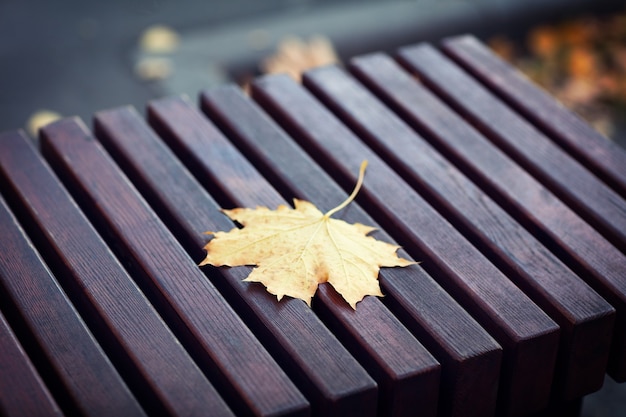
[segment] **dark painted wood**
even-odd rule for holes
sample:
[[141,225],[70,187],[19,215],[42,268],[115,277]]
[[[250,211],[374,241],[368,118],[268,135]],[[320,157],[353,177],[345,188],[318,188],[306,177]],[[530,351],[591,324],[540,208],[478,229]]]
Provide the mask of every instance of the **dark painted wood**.
[[[62,416],[62,413],[43,381],[4,317],[0,311],[0,414],[7,417],[39,416],[43,417],[52,416]],[[0,197],[0,204],[2,210],[6,210],[4,201]]]
[[306,415],[308,410],[306,401],[280,368],[174,238],[79,119],[64,119],[47,126],[41,130],[41,142],[44,155],[72,193],[75,199],[109,241],[145,292],[176,334],[235,412],[242,415]]
[[[370,377],[303,302],[296,300],[286,300],[280,303],[259,285],[242,282],[250,268],[222,269],[224,277],[217,278],[216,286],[228,279],[228,292],[237,294],[232,303],[240,307],[242,316],[264,342],[276,359],[312,402],[312,409],[315,415],[373,415],[376,411],[376,389]],[[181,240],[193,242],[192,251],[200,250],[206,241],[205,230],[230,230],[235,226],[221,213],[216,203],[167,147],[135,112],[127,108],[98,113],[95,120],[97,135],[121,166],[125,167],[129,177],[147,197],[153,206],[163,207],[162,216],[172,219],[169,224],[179,232]],[[200,114],[182,99],[171,98],[149,104],[149,114],[154,123],[160,126],[159,130],[177,130],[180,126],[206,136],[203,158],[220,172],[215,181],[225,184],[236,182],[238,190],[248,191],[246,184],[255,184],[257,194],[272,195],[273,189],[251,174],[239,179],[231,174],[233,165],[237,167],[236,172],[246,172],[245,162],[233,152],[227,166],[222,165],[218,146],[212,138],[217,133]],[[432,382],[437,385],[437,364],[432,360],[429,364],[435,378]],[[408,367],[412,359],[405,357]]]
[[[307,72],[303,83],[335,113],[410,184],[421,194],[515,283],[558,323],[562,330],[557,365],[557,381],[552,390],[564,400],[573,400],[597,390],[602,386],[610,349],[616,310],[609,304],[518,223],[379,100],[342,69],[332,66]],[[384,73],[387,57],[357,58],[354,66],[376,74]]]
[[617,192],[626,198],[626,151],[618,145],[604,137],[578,116],[558,102],[544,90],[539,87],[512,66],[499,58],[475,37],[466,35],[447,39],[442,43],[443,51],[488,87],[501,98],[545,132],[556,142]]
[[[440,396],[440,415],[453,416],[487,415],[494,412],[500,363],[500,348],[495,342],[423,269],[416,265],[408,268],[381,269],[379,277],[385,296],[382,300],[391,308],[442,363],[442,384]],[[294,197],[312,201],[323,211],[331,209],[346,198],[347,194],[254,103],[235,87],[226,86],[203,93],[201,101],[204,110],[240,149],[286,198]],[[372,218],[355,203],[336,215],[351,223],[358,222],[378,227]],[[355,315],[335,304],[331,304],[334,309],[358,319],[361,315],[365,316],[364,326],[368,325],[367,314],[360,313]],[[373,234],[379,239],[393,243],[392,238],[380,229]],[[393,349],[385,348],[380,352],[390,356],[386,361],[392,361],[397,348],[394,343]],[[477,380],[468,376],[480,372],[481,378]],[[391,343],[392,338],[385,337],[382,343]],[[316,302],[313,306],[320,310],[324,307]],[[427,396],[429,391],[425,391],[419,396]],[[402,252],[401,256],[409,258],[408,254]]]
[[615,378],[624,378],[626,369],[626,280],[622,279],[626,271],[626,257],[542,185],[442,102],[390,59],[381,54],[353,60],[352,69],[364,83],[413,127],[424,135],[438,151],[443,154],[538,239],[616,308],[617,314],[616,332],[614,332],[609,370]]
[[[29,240],[5,204],[0,204],[0,233],[2,237],[0,263],[0,299],[2,311],[57,402],[65,414],[90,416],[113,415],[144,416],[144,412],[102,350]],[[21,140],[19,133],[9,133],[0,137],[0,144]],[[0,153],[4,159],[7,154],[4,149]]]
[[[553,322],[542,321],[535,306],[499,282],[506,275],[520,285],[561,327],[556,377],[552,392],[562,391],[535,415],[577,415],[581,400],[562,400],[593,389],[606,358],[606,327],[610,326],[611,309],[566,269],[565,264],[615,307],[618,312],[608,372],[617,380],[626,380],[626,290],[624,252],[613,213],[594,211],[575,200],[582,171],[584,187],[604,182],[624,197],[624,165],[588,126],[557,105],[469,37],[445,41],[443,48],[456,65],[428,46],[429,79],[453,74],[448,100],[454,111],[385,56],[357,58],[353,72],[412,127],[412,131],[337,68],[319,69],[305,76],[305,84],[373,149],[369,149],[299,87],[280,78],[257,81],[254,95],[327,170],[323,171],[256,103],[231,86],[203,94],[203,109],[231,139],[237,150],[190,104],[175,98],[154,103],[149,113],[154,125],[222,206],[278,204],[294,196],[311,200],[323,210],[333,207],[352,189],[361,157],[374,155],[359,202],[337,214],[341,218],[375,225],[373,214],[424,266],[382,270],[380,278],[386,298],[366,297],[355,314],[328,285],[322,285],[311,309],[296,307],[296,300],[275,301],[260,285],[239,283],[249,269],[236,267],[223,274],[211,267],[200,273],[194,263],[203,257],[204,229],[223,230],[233,225],[217,212],[218,206],[135,113],[128,108],[99,113],[96,124],[102,137],[110,135],[121,143],[116,160],[147,199],[146,204],[81,124],[68,119],[44,129],[43,147],[103,237],[103,243],[21,133],[7,134],[26,154],[0,152],[0,189],[19,221],[0,203],[0,233],[13,228],[0,245],[0,415],[42,401],[51,413],[83,414],[87,402],[121,394],[136,413],[181,414],[210,399],[195,397],[209,385],[185,354],[189,354],[239,414],[307,415],[308,403],[231,309],[240,315],[304,392],[321,392],[311,411],[321,414],[433,415],[438,401],[438,415],[493,415],[497,388],[501,391],[498,414],[514,414],[537,409],[549,388],[557,338]],[[531,161],[512,162],[521,152],[499,136],[551,141],[568,168],[551,167],[564,184],[543,180]],[[501,347],[432,278],[441,281],[504,346],[504,368],[499,382]],[[354,356],[377,382],[379,409],[375,407],[374,382],[354,362]],[[425,82],[444,97],[449,85]],[[455,65],[462,66],[496,95],[484,89]],[[286,339],[309,333],[317,336],[295,342]],[[88,415],[111,414],[110,409],[90,409]],[[605,188],[588,193],[610,200]],[[476,103],[474,87],[488,95]],[[392,242],[391,236],[380,229],[376,237]],[[347,347],[349,354],[335,342],[328,329]],[[141,139],[145,136],[157,146],[143,147]],[[125,403],[106,401],[106,407],[125,407]],[[479,130],[501,145],[504,151],[490,143]],[[567,184],[562,174],[576,167]],[[508,111],[497,96],[522,115]],[[602,227],[614,220],[618,231]],[[172,336],[155,311],[171,326]],[[475,249],[492,260],[499,273]],[[549,188],[565,190],[559,198]]]
[[504,349],[504,354],[500,408],[508,414],[521,414],[542,408],[549,399],[559,335],[558,326],[473,246],[414,191],[373,152],[368,148],[305,90],[285,76],[262,77],[253,84],[253,95],[331,175],[346,188],[351,188],[356,181],[359,165],[364,158],[369,161],[368,174],[358,200],[415,259],[423,260],[423,265],[498,341]]
[[[439,364],[423,347],[393,316],[375,297],[361,303],[355,313],[329,286],[324,286],[317,296],[315,305],[344,343],[379,383],[380,415],[408,415],[418,409],[427,415],[436,415],[439,383]],[[229,196],[229,204],[242,207],[255,207],[261,205],[272,207],[287,203],[244,157],[234,147],[222,134],[216,133],[207,136],[203,145],[187,149],[198,158],[208,162],[204,155],[210,155],[210,163],[205,163],[201,175],[214,177],[225,195]],[[183,147],[186,138],[175,134],[182,126],[193,127],[199,132],[209,132],[210,123],[195,109],[185,103],[168,101],[149,106],[154,122],[174,136],[168,140],[179,142]],[[323,372],[323,385],[346,384],[339,382],[333,362],[316,371]],[[325,348],[336,362],[348,363],[341,352],[332,353],[333,349]],[[243,186],[227,187],[234,177]],[[226,164],[224,159],[219,156],[227,152],[232,157]],[[170,116],[175,109],[179,109],[176,118]],[[309,309],[302,302],[298,301],[300,308]],[[275,298],[270,296],[272,304],[277,308]],[[263,193],[263,197],[257,201],[258,193]],[[232,166],[237,166],[237,171],[232,170]],[[319,352],[310,352],[320,357]],[[376,412],[371,407],[367,412]],[[312,362],[303,358],[306,363]]]
[[530,173],[537,178],[548,188],[622,251],[626,253],[626,201],[545,136],[535,127],[512,110],[468,74],[430,45],[423,44],[410,47],[402,48],[399,54],[403,63],[414,72],[432,89],[454,107],[462,115],[481,130],[489,139],[508,154]]
[[86,322],[138,399],[150,414],[160,415],[201,416],[209,410],[212,416],[233,415],[203,374],[142,293],[37,152],[23,139],[0,143],[3,179],[10,188],[10,195],[16,212],[20,214],[28,232]]

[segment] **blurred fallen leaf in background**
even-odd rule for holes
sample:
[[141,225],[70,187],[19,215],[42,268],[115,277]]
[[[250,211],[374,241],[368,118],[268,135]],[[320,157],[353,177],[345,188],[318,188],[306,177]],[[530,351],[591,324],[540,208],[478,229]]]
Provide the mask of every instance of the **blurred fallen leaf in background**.
[[28,132],[32,137],[37,137],[39,129],[63,117],[58,113],[50,110],[46,110],[42,109],[37,111],[30,116],[26,124],[26,128]]
[[174,67],[172,59],[168,56],[178,49],[180,42],[180,37],[178,33],[170,27],[163,25],[154,25],[145,29],[139,38],[139,49],[141,54],[134,66],[134,73],[141,79],[145,81],[153,81],[164,80],[172,75]]
[[145,29],[140,38],[139,45],[144,52],[157,54],[160,53],[172,53],[178,46],[180,41],[178,33],[168,26],[162,25],[154,25]]
[[148,81],[153,81],[165,79],[171,75],[173,71],[172,61],[168,58],[162,57],[142,57],[135,65],[134,69],[137,76],[143,80]]
[[279,44],[275,53],[271,56],[265,59],[261,64],[261,68],[262,72],[267,74],[286,73],[297,81],[301,80],[302,73],[309,69],[320,66],[338,63],[339,59],[331,42],[327,37],[317,35],[311,38],[307,41],[297,37],[291,36],[284,38]]
[[529,77],[547,90],[565,105],[579,114],[601,133],[608,137],[613,135],[618,124],[626,125],[626,13],[604,17],[591,17],[585,16],[569,19],[553,24],[542,24],[535,27],[528,33],[524,44],[517,43],[501,35],[495,36],[487,42],[497,54],[517,67]]

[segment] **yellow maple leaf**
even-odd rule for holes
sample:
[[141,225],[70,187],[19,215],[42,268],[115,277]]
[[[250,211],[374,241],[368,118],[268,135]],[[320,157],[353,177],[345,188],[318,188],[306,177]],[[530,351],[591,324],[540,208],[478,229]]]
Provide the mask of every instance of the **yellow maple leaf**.
[[376,228],[359,224],[349,224],[342,220],[330,218],[333,214],[347,206],[355,197],[362,183],[366,164],[364,160],[361,168],[358,182],[352,194],[340,205],[324,214],[310,202],[294,199],[294,208],[282,205],[273,211],[265,207],[224,210],[225,214],[242,225],[242,229],[235,228],[228,232],[206,232],[215,236],[205,247],[208,255],[199,265],[230,266],[253,265],[257,266],[244,281],[263,283],[269,292],[277,296],[279,301],[285,295],[304,300],[309,306],[319,284],[329,282],[355,310],[357,303],[367,295],[382,296],[377,276],[380,267],[405,266],[415,263],[397,256],[396,251],[400,247],[379,241],[368,235]]

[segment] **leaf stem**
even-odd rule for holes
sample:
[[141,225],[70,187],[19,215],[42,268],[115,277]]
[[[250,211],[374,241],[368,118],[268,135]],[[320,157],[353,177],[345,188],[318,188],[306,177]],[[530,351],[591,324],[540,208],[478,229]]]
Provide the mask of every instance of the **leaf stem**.
[[326,218],[330,218],[334,214],[344,208],[354,200],[360,189],[362,185],[364,178],[365,170],[368,164],[367,160],[364,160],[360,166],[359,172],[359,176],[356,184],[351,194],[346,200],[336,207],[328,211],[324,216]]

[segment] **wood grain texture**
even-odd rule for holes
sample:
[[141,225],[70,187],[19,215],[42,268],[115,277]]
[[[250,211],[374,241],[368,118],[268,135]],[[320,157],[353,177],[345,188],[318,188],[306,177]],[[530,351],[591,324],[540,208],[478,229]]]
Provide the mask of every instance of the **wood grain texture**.
[[[252,99],[233,85],[205,91],[199,99],[204,115],[186,99],[170,98],[148,103],[149,125],[129,106],[95,114],[96,139],[78,119],[64,119],[42,129],[42,151],[55,168],[54,173],[21,131],[0,135],[0,415],[111,415],[408,416],[528,416],[578,416],[584,395],[600,387],[605,366],[614,380],[626,382],[626,155],[493,54],[473,37],[445,39],[440,51],[426,44],[401,49],[398,62],[380,53],[353,59],[349,72],[332,66],[305,73],[302,87],[285,77],[265,77],[252,84]],[[197,268],[207,239],[204,230],[229,230],[234,224],[219,212],[221,207],[283,204],[293,197],[310,200],[323,211],[336,206],[353,189],[358,165],[365,157],[371,162],[358,200],[335,215],[347,221],[374,225],[376,238],[406,245],[400,255],[424,261],[408,268],[383,268],[379,276],[385,298],[366,297],[354,312],[329,285],[321,285],[310,309],[299,300],[283,299],[280,303],[259,284],[242,283],[250,268]]]
[[[242,315],[278,361],[311,401],[312,410],[315,415],[368,415],[376,412],[376,388],[374,382],[330,332],[323,325],[304,303],[296,300],[280,303],[259,285],[241,282],[250,268],[223,268],[221,277],[216,276],[216,285],[228,286],[224,292],[233,295],[232,303],[242,310]],[[221,213],[216,203],[139,116],[126,108],[98,114],[96,124],[99,138],[121,164],[126,167],[130,178],[144,191],[151,196],[151,204],[164,207],[164,215],[172,219],[173,228],[179,230],[182,240],[194,241],[194,251],[202,247],[206,241],[205,230],[229,230],[235,226]],[[181,99],[172,98],[150,103],[149,112],[154,123],[160,126],[159,130],[177,130],[182,124],[188,131],[211,132],[207,121],[192,107]],[[258,186],[260,182],[248,176],[240,179],[216,176],[216,180],[227,184],[236,181],[246,190],[245,184],[249,182]],[[222,164],[215,154],[220,151],[215,146],[211,146],[202,153],[202,160],[211,161],[212,166]],[[236,158],[236,153],[232,153],[228,165],[237,165],[237,173],[245,170]],[[208,134],[206,143],[215,144]],[[225,167],[224,175],[231,172],[229,167]],[[262,186],[256,195],[263,192]],[[170,115],[175,111],[176,117]]]
[[[224,286],[227,279],[229,288],[224,291],[237,294],[232,304],[245,307],[242,315],[289,374],[311,400],[313,413],[333,415],[351,408],[350,403],[358,402],[369,405],[369,411],[354,405],[354,410],[366,413],[375,411],[376,393],[371,379],[305,305],[294,300],[287,306],[278,305],[275,298],[257,285],[241,282],[249,268],[223,269],[223,276],[216,279],[216,284]],[[98,137],[126,170],[129,176],[149,198],[151,205],[163,207],[163,216],[173,219],[169,225],[179,231],[181,240],[193,242],[192,250],[197,251],[206,243],[205,230],[229,230],[235,226],[219,211],[217,204],[191,175],[174,155],[137,114],[126,108],[97,114],[96,121]],[[183,124],[190,129],[196,119],[197,130],[203,130],[205,121],[192,107],[178,99],[169,99],[149,105],[152,118],[162,117],[166,120],[163,124]],[[176,118],[169,117],[167,110],[182,104]],[[230,159],[231,164],[239,164],[235,159]]]
[[[116,415],[141,416],[145,414],[86,326],[45,264],[5,204],[0,205],[0,234],[2,238],[2,249],[0,259],[0,300],[2,304],[2,311],[7,317],[26,351],[54,396],[57,403],[66,414],[91,416]],[[21,139],[19,133],[9,133],[0,138],[2,145]],[[4,149],[0,154],[3,158],[10,154]]]
[[[343,70],[333,66],[310,71],[304,76],[304,84],[312,91],[393,168],[476,246],[518,286],[558,323],[562,330],[556,371],[558,380],[553,389],[556,394],[566,400],[572,400],[595,391],[602,386],[610,349],[615,310],[591,288],[483,192],[371,93]],[[390,57],[376,55],[356,59],[353,67],[366,73],[383,74]]]
[[614,377],[623,379],[626,354],[625,321],[626,282],[623,278],[626,266],[624,255],[539,182],[492,144],[433,94],[393,62],[381,55],[367,57],[367,62],[375,62],[375,67],[365,65],[365,58],[353,61],[353,70],[363,82],[415,129],[419,131],[434,147],[451,161],[493,199],[591,286],[617,310],[616,328],[621,330],[614,332],[609,370]]
[[626,252],[626,201],[545,136],[535,127],[513,111],[478,82],[433,47],[425,44],[400,49],[400,56],[403,63],[414,72],[432,89],[454,107],[461,114],[482,131],[487,137],[573,209],[590,224],[599,231],[621,251]]
[[351,188],[356,181],[358,167],[363,159],[369,160],[367,179],[357,199],[390,234],[415,258],[423,261],[424,268],[439,280],[446,289],[461,302],[504,348],[504,355],[500,405],[502,412],[513,414],[528,412],[544,407],[549,397],[558,342],[558,326],[473,246],[415,192],[372,151],[364,145],[326,109],[302,88],[286,77],[262,77],[253,84],[253,95],[272,116],[281,123],[318,162],[346,188]]
[[211,415],[233,416],[231,412],[186,351],[167,327],[157,312],[138,288],[41,157],[24,139],[10,142],[10,150],[1,148],[7,157],[2,159],[4,179],[10,186],[12,201],[37,246],[88,325],[148,413],[157,415],[202,416],[210,409]]
[[443,51],[460,65],[491,89],[492,91],[545,132],[557,143],[623,197],[626,197],[626,152],[620,146],[604,137],[573,112],[569,110],[512,66],[499,58],[475,37],[466,35],[447,39],[442,42]]
[[[500,363],[500,347],[441,287],[418,266],[406,268],[381,269],[379,277],[385,296],[382,300],[400,317],[404,317],[404,323],[428,348],[442,364],[442,384],[439,399],[439,415],[454,416],[487,415],[494,412]],[[235,87],[227,86],[203,93],[201,101],[203,108],[237,146],[262,172],[283,195],[312,201],[322,210],[329,210],[346,198],[346,193],[253,102]],[[336,215],[351,223],[358,222],[378,227],[373,219],[355,203]],[[380,350],[386,361],[401,361],[401,355],[394,359],[396,346]],[[336,332],[345,332],[332,323],[332,318],[323,310],[325,305],[314,305]],[[374,235],[379,239],[393,243],[391,237],[379,228]],[[367,314],[360,313],[352,318],[363,322],[362,326],[368,326]],[[346,309],[335,309],[341,314],[352,315]],[[477,380],[466,377],[478,373],[482,376]],[[393,365],[397,370],[407,366],[399,363]],[[386,336],[381,343],[392,343]],[[426,390],[421,395],[428,396],[430,391]],[[404,251],[401,256],[410,257]],[[379,384],[381,390],[385,385]]]
[[44,155],[91,219],[110,240],[109,244],[119,249],[118,254],[133,272],[134,277],[147,295],[235,413],[243,415],[306,415],[308,410],[306,402],[300,393],[183,249],[81,122],[76,119],[64,119],[47,126],[41,131],[42,149]]
[[[378,411],[380,415],[407,415],[419,408],[425,415],[436,415],[439,379],[439,364],[391,314],[376,298],[361,303],[355,313],[329,286],[324,286],[315,299],[315,304],[333,324],[334,334],[343,335],[342,341],[376,379],[380,390]],[[244,157],[235,150],[234,145],[221,135],[214,135],[207,139],[208,146],[189,149],[197,158],[210,152],[210,163],[205,163],[202,175],[214,177],[223,187],[222,194],[230,196],[229,204],[241,207],[254,207],[261,205],[272,207],[287,203]],[[169,131],[177,131],[180,125],[195,125],[198,130],[206,131],[205,125],[209,123],[194,109],[188,106],[187,117],[170,118],[165,107],[153,111],[169,126]],[[324,373],[324,385],[331,386],[340,382],[335,372],[337,365],[331,362],[316,370]],[[218,156],[223,153],[228,153],[234,157],[228,162],[238,167],[235,174]],[[346,362],[341,352],[332,353],[330,348],[324,348],[335,362]],[[232,182],[232,175],[240,175],[243,186],[231,188],[224,185]],[[294,301],[301,309],[309,309],[300,301]],[[275,308],[279,308],[274,297],[270,297]],[[184,142],[184,137],[169,139]],[[310,359],[301,358],[304,363],[311,363]],[[264,197],[260,200],[255,200],[261,192]],[[250,186],[256,187],[256,193],[251,192]],[[394,340],[393,346],[384,342]],[[320,353],[310,352],[320,358]],[[367,412],[376,411],[372,407]]]
[[[44,417],[53,416],[62,416],[62,413],[43,381],[1,312],[0,313],[0,414],[7,417],[38,416]],[[6,210],[5,202],[0,198],[1,210]]]

